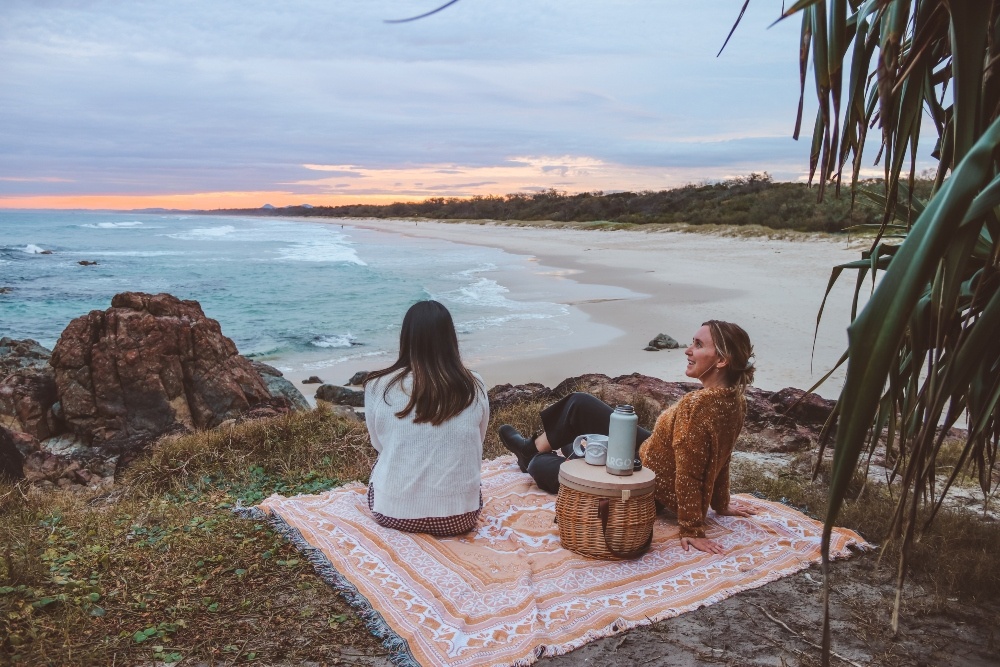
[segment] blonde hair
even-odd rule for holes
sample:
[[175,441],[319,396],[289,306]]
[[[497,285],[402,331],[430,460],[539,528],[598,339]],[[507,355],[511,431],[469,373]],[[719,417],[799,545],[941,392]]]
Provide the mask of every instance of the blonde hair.
[[714,346],[719,355],[729,362],[725,370],[730,384],[742,390],[753,383],[755,371],[755,355],[748,333],[741,327],[733,323],[717,320],[710,320],[702,324],[709,327]]

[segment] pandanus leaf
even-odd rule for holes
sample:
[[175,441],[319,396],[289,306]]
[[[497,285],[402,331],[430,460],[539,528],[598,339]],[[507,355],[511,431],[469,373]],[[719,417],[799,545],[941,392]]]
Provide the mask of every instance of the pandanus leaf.
[[950,235],[963,221],[975,196],[992,176],[992,152],[1000,142],[1000,121],[996,121],[961,163],[936,197],[930,202],[897,252],[865,308],[848,328],[851,355],[843,394],[855,397],[843,411],[837,441],[831,485],[831,506],[824,535],[827,542],[832,528],[831,517],[836,517],[842,504],[843,495],[860,453],[859,446],[873,419],[877,401],[887,376],[893,350],[897,349],[906,327],[908,316],[925,284],[929,281],[938,260],[948,244]]
[[[847,376],[842,393],[843,403],[833,458],[829,508],[823,532],[824,571],[828,572],[830,538],[835,521],[845,499],[849,482],[867,442],[866,436],[876,422],[885,384],[905,334],[911,314],[949,246],[955,232],[965,218],[975,196],[993,179],[992,153],[1000,143],[1000,120],[996,120],[956,168],[952,176],[930,202],[903,242],[864,309],[848,328],[849,354]],[[904,547],[901,552],[899,575],[899,591],[905,574],[907,549],[913,538],[915,528],[916,502],[909,504],[909,511],[903,516],[904,500],[914,473],[910,466],[904,470],[903,494],[895,522],[904,526]],[[828,613],[824,620],[824,651],[828,652],[830,644]],[[936,425],[939,412],[920,412],[925,423],[931,419]],[[894,627],[898,626],[899,594],[892,619]],[[828,590],[824,590],[824,605],[828,611]],[[916,448],[912,455],[919,460],[922,452]],[[925,441],[918,438],[915,444],[919,448]]]

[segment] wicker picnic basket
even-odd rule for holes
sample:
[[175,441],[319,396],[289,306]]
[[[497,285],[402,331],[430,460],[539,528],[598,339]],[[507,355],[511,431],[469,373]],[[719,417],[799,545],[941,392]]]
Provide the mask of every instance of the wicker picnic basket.
[[639,557],[647,550],[651,542],[656,511],[654,497],[655,473],[645,468],[629,476],[620,477],[608,474],[603,466],[592,466],[579,458],[561,464],[559,475],[560,486],[557,498],[556,513],[561,543],[566,548],[582,555],[605,559],[630,559]]

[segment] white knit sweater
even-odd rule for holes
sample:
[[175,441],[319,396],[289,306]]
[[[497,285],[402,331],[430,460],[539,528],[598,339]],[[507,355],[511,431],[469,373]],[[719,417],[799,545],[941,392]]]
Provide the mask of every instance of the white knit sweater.
[[390,388],[383,399],[385,388],[394,376],[383,376],[368,383],[365,388],[365,417],[372,444],[380,454],[369,479],[374,489],[374,510],[386,516],[399,519],[452,516],[473,511],[480,508],[480,474],[483,446],[489,418],[489,405],[482,377],[474,373],[480,388],[473,403],[458,415],[437,426],[428,423],[414,424],[415,411],[403,418],[394,416],[408,404],[413,376],[408,376]]

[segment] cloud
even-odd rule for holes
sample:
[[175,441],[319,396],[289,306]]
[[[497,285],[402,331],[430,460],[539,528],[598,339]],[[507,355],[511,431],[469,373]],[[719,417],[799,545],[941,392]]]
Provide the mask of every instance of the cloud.
[[29,177],[4,177],[0,176],[0,181],[15,183],[66,183],[73,182],[73,180],[64,178],[43,176]]
[[[650,3],[639,0],[575,3],[530,0],[464,1],[428,19],[401,25],[385,25],[384,19],[421,12],[428,3],[381,0],[215,0],[209,3],[118,2],[114,0],[4,0],[0,5],[0,82],[4,95],[0,119],[0,197],[177,196],[225,192],[322,194],[336,189],[381,196],[396,186],[398,195],[475,192],[492,186],[503,192],[579,184],[582,189],[660,187],[747,169],[797,177],[808,160],[808,145],[790,140],[798,91],[797,26],[787,21],[767,30],[778,8],[753,4],[722,58],[714,57],[742,3]],[[352,183],[420,170],[421,179]],[[530,171],[506,173],[523,159]],[[320,170],[333,181],[310,180]]]

